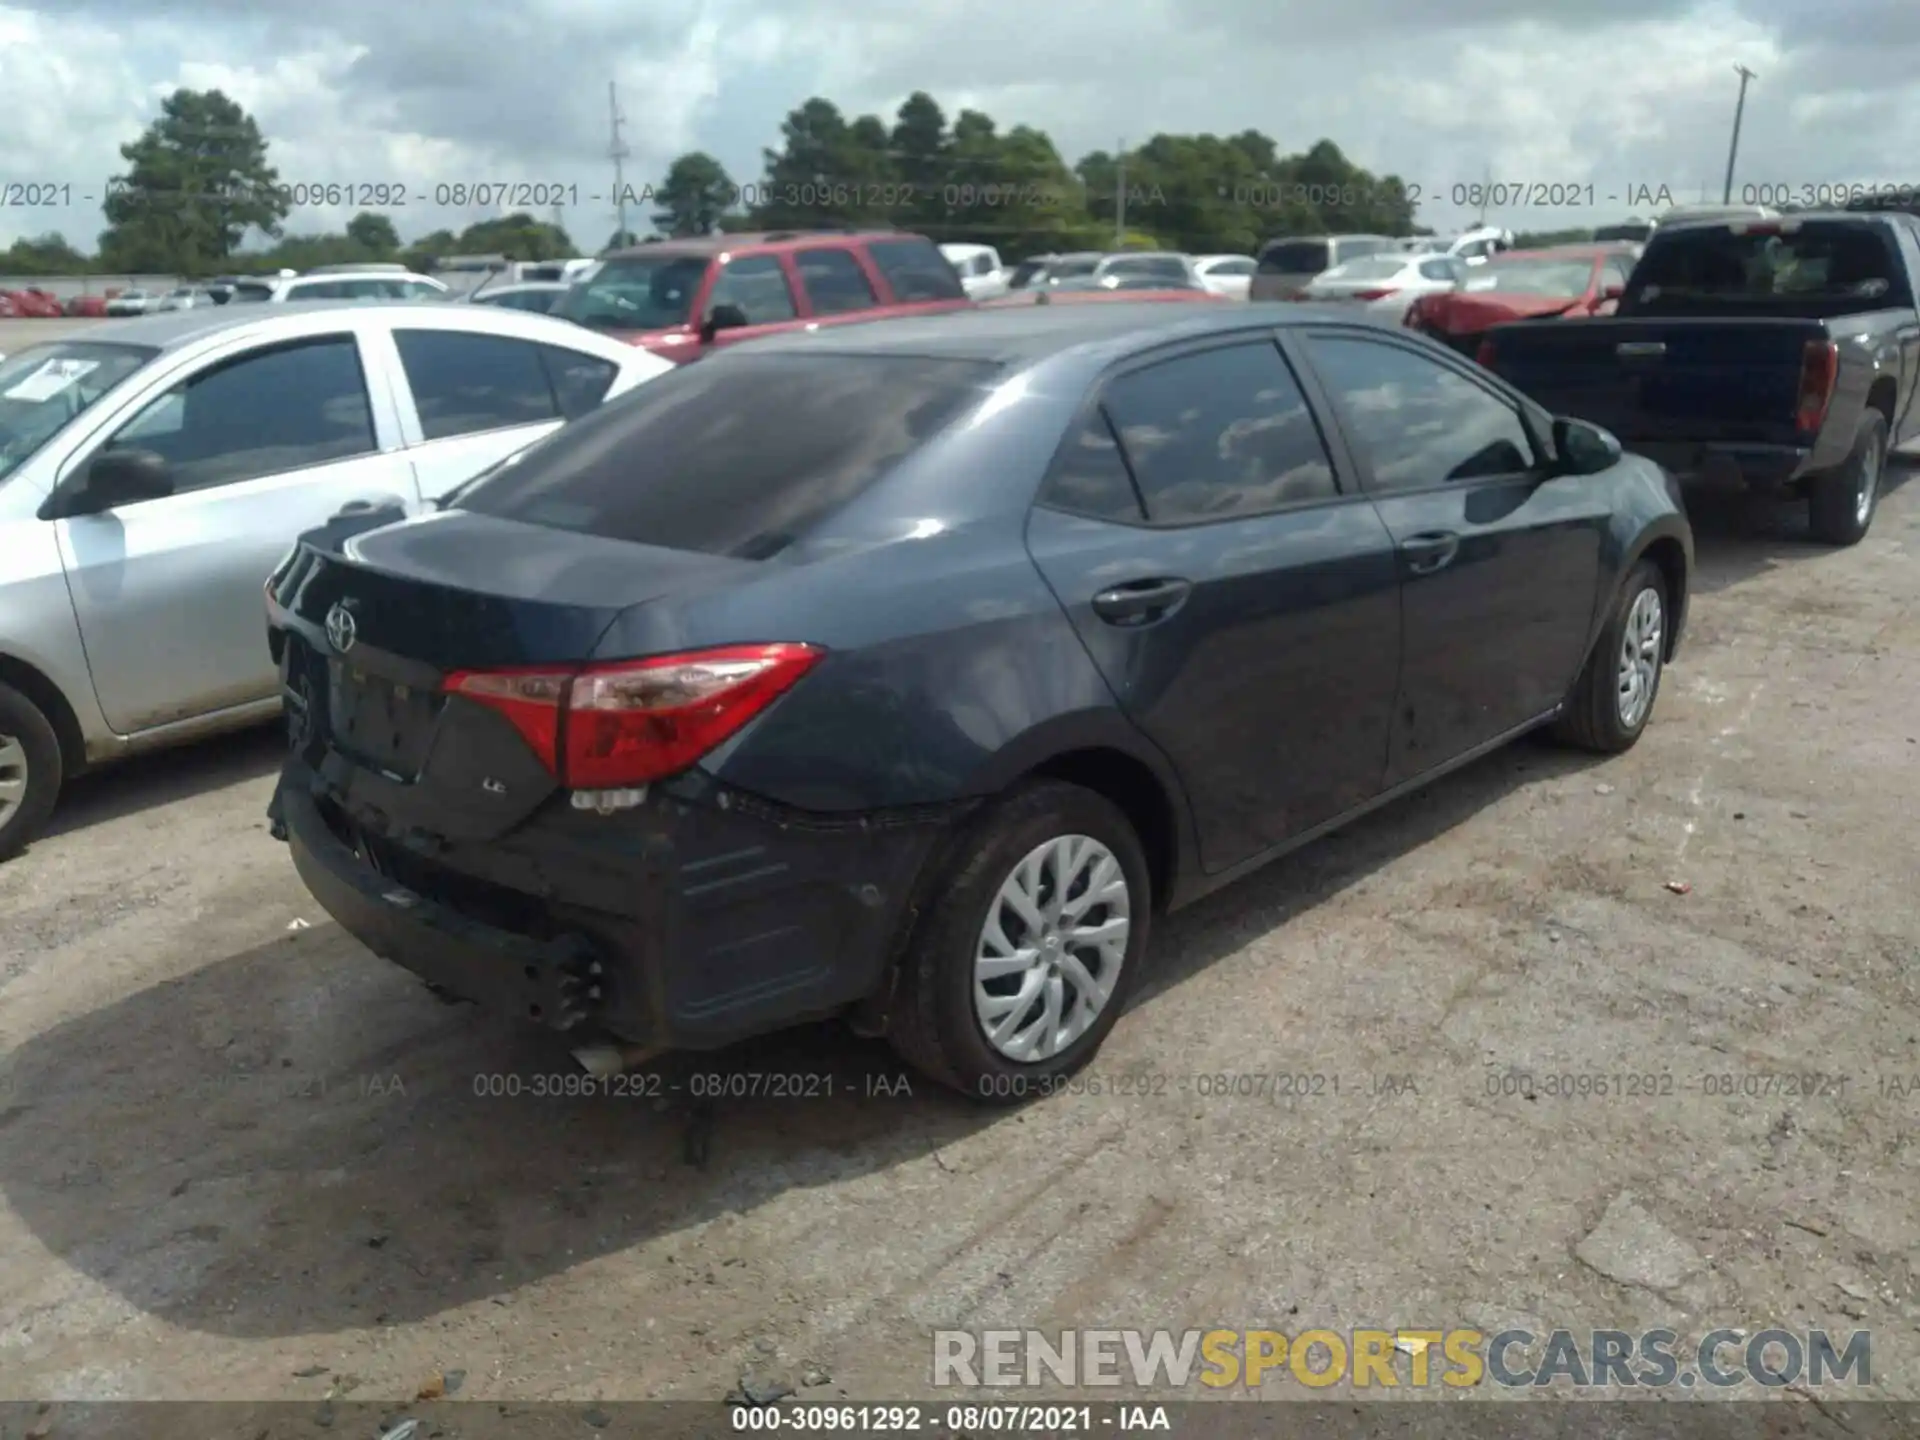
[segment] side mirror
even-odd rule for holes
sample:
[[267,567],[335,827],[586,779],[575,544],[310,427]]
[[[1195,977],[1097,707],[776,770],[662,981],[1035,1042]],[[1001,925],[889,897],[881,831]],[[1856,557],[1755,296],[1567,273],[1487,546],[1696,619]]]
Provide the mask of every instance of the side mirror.
[[717,333],[721,330],[746,327],[751,321],[741,306],[729,304],[719,304],[711,309],[700,326],[700,337],[703,343],[711,343]]
[[1621,459],[1623,450],[1619,440],[1609,432],[1587,422],[1567,417],[1558,417],[1553,421],[1552,438],[1558,460],[1557,473],[1565,475],[1593,475],[1606,471]]
[[122,505],[166,497],[174,494],[175,486],[167,461],[156,452],[140,449],[109,449],[96,456],[87,467],[65,510],[71,516],[97,513]]

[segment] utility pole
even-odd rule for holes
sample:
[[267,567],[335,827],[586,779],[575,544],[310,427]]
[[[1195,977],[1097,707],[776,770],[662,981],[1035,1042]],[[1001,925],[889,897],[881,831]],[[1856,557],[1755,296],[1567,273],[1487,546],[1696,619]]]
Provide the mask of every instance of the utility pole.
[[1124,137],[1118,142],[1116,173],[1116,193],[1115,250],[1124,249],[1126,222],[1126,150]]
[[609,80],[610,127],[611,137],[608,155],[613,165],[617,223],[616,234],[623,237],[628,234],[623,162],[632,153],[622,140],[623,115],[618,102],[616,82]]
[[1733,126],[1726,172],[1722,203],[1730,205],[1734,173],[1748,83],[1758,76],[1743,64],[1736,64],[1734,68],[1740,79],[1739,94]]
[[1479,210],[1477,223],[1478,227],[1485,228],[1486,222],[1488,197],[1492,187],[1492,180],[1493,172],[1489,161],[1485,168],[1483,177],[1482,198]]

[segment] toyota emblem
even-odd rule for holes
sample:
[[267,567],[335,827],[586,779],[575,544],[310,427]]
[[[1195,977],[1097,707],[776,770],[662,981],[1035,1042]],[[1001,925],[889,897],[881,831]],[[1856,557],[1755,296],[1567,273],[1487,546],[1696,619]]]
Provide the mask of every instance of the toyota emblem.
[[325,629],[328,640],[336,652],[345,653],[356,643],[357,631],[355,619],[343,603],[335,603],[325,616]]

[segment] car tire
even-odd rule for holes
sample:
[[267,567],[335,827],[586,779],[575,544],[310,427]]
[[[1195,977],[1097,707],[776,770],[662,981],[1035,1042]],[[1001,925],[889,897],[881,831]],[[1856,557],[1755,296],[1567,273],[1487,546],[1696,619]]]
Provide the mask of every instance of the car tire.
[[[972,822],[931,869],[928,906],[919,918],[904,956],[886,1036],[900,1057],[930,1078],[983,1103],[1009,1105],[1048,1094],[1090,1059],[1113,1027],[1138,981],[1149,937],[1152,900],[1150,874],[1140,839],[1124,814],[1104,797],[1081,786],[1042,780],[1010,792]],[[1072,933],[1030,932],[1003,897],[1003,888],[1038,878],[1042,913],[1057,920],[1060,902],[1083,897],[1088,880],[1107,871],[1109,857],[1124,889],[1125,940],[1102,950],[1071,944]],[[1018,1041],[1041,1029],[1049,991],[1079,1032],[1044,1040],[1025,1058]],[[983,952],[1009,948],[1030,959],[1008,962],[1021,968],[980,980]],[[1083,1015],[1073,1003],[1076,964],[1079,976],[1104,990],[1105,998]],[[1066,897],[1051,893],[1065,844],[1088,859],[1071,867]],[[990,1038],[982,1010],[994,1010],[1014,1033],[999,1043]],[[1087,908],[1081,920],[1110,922],[1120,905],[1108,903]],[[1022,984],[1033,984],[1035,997],[1014,1014]],[[990,943],[987,932],[991,920],[1000,921],[1000,933]]]
[[1888,428],[1886,418],[1877,410],[1869,409],[1861,418],[1848,460],[1812,479],[1808,493],[1810,531],[1815,540],[1832,546],[1851,546],[1866,536],[1876,509],[1887,456]]
[[15,856],[38,834],[53,810],[63,777],[63,764],[58,739],[47,717],[29,698],[5,684],[0,684],[0,863]]
[[1672,621],[1671,601],[1664,575],[1655,563],[1643,559],[1633,567],[1615,598],[1611,612],[1555,727],[1556,738],[1575,747],[1607,755],[1624,752],[1638,741],[1652,713],[1657,698]]

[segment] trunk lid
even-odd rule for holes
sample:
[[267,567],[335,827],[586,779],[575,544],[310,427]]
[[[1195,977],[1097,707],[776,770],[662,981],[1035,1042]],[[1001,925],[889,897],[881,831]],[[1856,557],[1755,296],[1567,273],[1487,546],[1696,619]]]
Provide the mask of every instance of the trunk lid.
[[322,784],[356,821],[380,833],[420,831],[442,840],[490,838],[517,825],[560,786],[505,715],[442,688],[450,675],[468,670],[564,670],[581,665],[621,611],[668,593],[713,583],[756,568],[753,562],[634,544],[455,510],[344,535],[340,524],[307,534],[273,580],[270,614],[295,750],[317,768]]
[[1628,445],[1662,442],[1791,445],[1804,440],[1796,426],[1801,374],[1807,343],[1828,338],[1824,324],[1807,318],[1582,319],[1576,323],[1516,323],[1494,327],[1485,336],[1493,347],[1490,368],[1552,412],[1586,420],[1606,428]]

